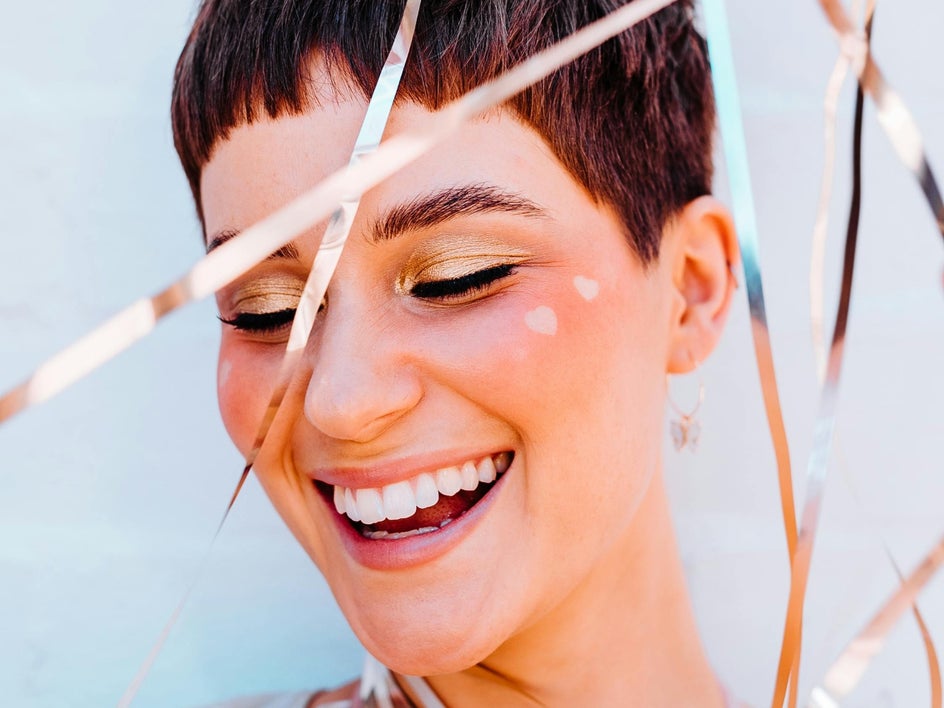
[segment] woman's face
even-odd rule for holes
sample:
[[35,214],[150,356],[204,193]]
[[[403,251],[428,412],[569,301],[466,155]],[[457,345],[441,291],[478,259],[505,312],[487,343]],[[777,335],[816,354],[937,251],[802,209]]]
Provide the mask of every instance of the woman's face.
[[[667,351],[672,313],[671,276],[660,263],[643,269],[613,215],[579,186],[536,133],[503,112],[478,121],[364,197],[302,363],[255,468],[276,509],[325,576],[351,625],[370,651],[395,670],[424,675],[459,670],[479,661],[573,596],[603,565],[606,553],[625,533],[659,463]],[[365,107],[364,100],[345,98],[296,116],[236,128],[217,148],[201,177],[208,239],[245,229],[347,163]],[[219,361],[219,401],[226,428],[243,454],[250,450],[282,356],[292,314],[324,227],[312,230],[220,292],[217,300],[224,323]],[[434,115],[408,103],[393,110],[388,134],[432,124]]]

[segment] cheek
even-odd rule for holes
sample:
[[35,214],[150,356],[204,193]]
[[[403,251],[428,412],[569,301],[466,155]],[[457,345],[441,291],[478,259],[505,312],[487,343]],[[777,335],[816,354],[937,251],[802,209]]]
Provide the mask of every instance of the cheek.
[[636,379],[645,376],[659,380],[657,336],[653,308],[613,287],[608,287],[589,277],[577,276],[565,288],[556,283],[544,289],[514,293],[430,326],[417,327],[409,340],[419,343],[438,377],[465,396],[494,413],[527,426],[524,435],[532,434],[534,425],[554,427],[556,422],[572,416],[560,406],[565,404],[590,415],[619,398],[612,389],[619,384],[633,389]]
[[551,335],[555,335],[557,331],[558,322],[556,313],[554,309],[546,305],[542,305],[525,313],[524,318],[524,322],[527,328],[538,334]]
[[574,277],[573,282],[575,288],[582,298],[588,302],[594,300],[600,292],[599,281],[580,275]]
[[218,394],[226,388],[230,375],[232,372],[232,362],[228,359],[222,359],[222,357],[218,363],[217,382]]
[[254,440],[256,431],[266,407],[274,379],[267,372],[276,370],[271,361],[274,355],[253,351],[258,348],[229,341],[225,333],[219,354],[217,379],[219,408],[226,430],[236,446],[243,455],[247,454]]

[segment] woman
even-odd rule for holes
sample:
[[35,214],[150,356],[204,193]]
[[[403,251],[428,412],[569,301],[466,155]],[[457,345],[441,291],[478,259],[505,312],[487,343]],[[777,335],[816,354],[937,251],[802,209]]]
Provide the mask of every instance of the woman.
[[[416,704],[428,688],[446,705],[724,705],[723,693],[701,649],[685,588],[662,481],[660,460],[667,375],[691,372],[715,347],[731,301],[736,245],[729,215],[710,194],[713,105],[704,44],[692,26],[690,3],[679,2],[520,95],[364,196],[304,356],[255,468],[273,504],[326,579],[353,629],[373,657],[397,674],[427,677],[422,685],[399,677],[398,686]],[[177,67],[173,108],[175,139],[211,248],[262,218],[346,163],[374,83],[402,13],[402,2],[242,2],[205,1]],[[436,108],[620,4],[607,2],[438,2],[426,1],[387,134],[433,125]],[[217,294],[223,330],[219,361],[219,401],[226,428],[243,454],[250,451],[323,227],[305,234]],[[355,698],[357,687],[311,697],[312,706]]]

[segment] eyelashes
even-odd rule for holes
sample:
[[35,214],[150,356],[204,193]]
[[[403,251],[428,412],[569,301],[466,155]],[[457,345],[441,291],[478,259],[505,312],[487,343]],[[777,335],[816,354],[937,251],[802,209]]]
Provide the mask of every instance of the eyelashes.
[[277,334],[291,325],[296,312],[296,308],[286,308],[277,311],[264,313],[237,313],[233,318],[217,317],[221,322],[232,327],[237,330],[262,334]]
[[476,295],[486,291],[490,285],[513,274],[515,269],[514,264],[502,264],[483,269],[475,272],[454,278],[414,283],[410,289],[410,294],[415,297],[426,299],[446,301],[452,301]]
[[[413,297],[441,304],[469,302],[486,293],[494,283],[515,274],[516,264],[500,264],[453,278],[440,279],[413,283],[408,294]],[[284,307],[270,312],[239,312],[231,317],[217,316],[222,323],[242,332],[275,338],[284,335],[292,323],[296,312],[296,307]],[[319,312],[325,310],[326,302],[322,302]]]

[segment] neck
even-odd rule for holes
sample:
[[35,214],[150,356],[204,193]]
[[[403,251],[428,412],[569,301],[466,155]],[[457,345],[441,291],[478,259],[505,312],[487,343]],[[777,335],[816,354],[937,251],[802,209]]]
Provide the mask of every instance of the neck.
[[702,650],[690,606],[661,475],[656,475],[630,526],[588,576],[557,607],[504,644],[482,663],[460,673],[429,678],[429,683],[447,705],[460,707],[493,704],[506,706],[547,705],[681,705],[718,707],[724,704],[720,689]]

